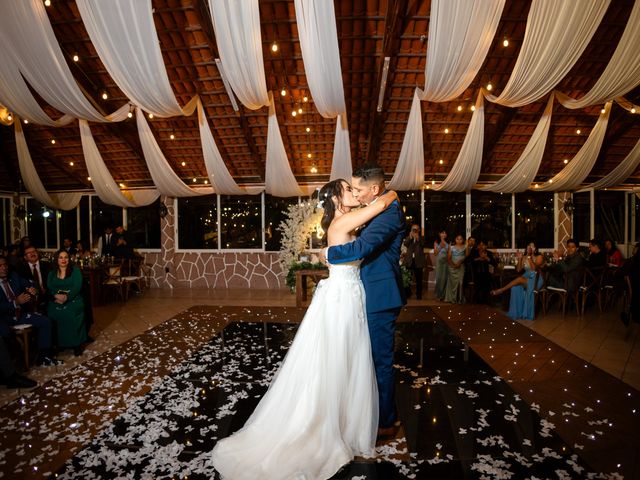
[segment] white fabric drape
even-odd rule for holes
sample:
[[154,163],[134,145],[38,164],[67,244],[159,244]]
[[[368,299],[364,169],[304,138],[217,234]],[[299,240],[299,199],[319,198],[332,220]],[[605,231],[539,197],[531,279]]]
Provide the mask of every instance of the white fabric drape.
[[105,122],[104,118],[91,104],[80,90],[68,66],[49,21],[43,2],[39,0],[0,0],[0,43],[3,49],[8,50],[19,70],[32,87],[39,93],[46,102],[61,112],[98,122]]
[[267,143],[265,177],[265,189],[266,193],[279,197],[286,197],[299,196],[303,194],[294,176],[289,163],[279,129],[272,92],[269,90],[269,99],[270,101],[268,123]]
[[600,104],[625,94],[640,84],[640,34],[640,0],[636,0],[621,38],[615,51],[603,73],[590,91],[578,100],[574,99],[563,93],[557,93],[558,101],[567,108],[577,109],[596,104]]
[[[347,115],[344,96],[334,5],[333,0],[294,0],[300,45],[302,53],[306,76],[311,94],[318,112],[325,118],[333,118],[338,117],[336,121],[336,130],[331,178],[339,178],[343,175],[351,172],[351,154],[349,136],[347,128]],[[340,165],[333,165],[338,161]]]
[[195,108],[195,99],[191,100],[184,109],[179,106],[171,88],[159,45],[159,41],[153,20],[151,0],[113,0],[105,2],[104,0],[77,0],[78,9],[93,45],[110,75],[125,95],[137,106],[159,117],[166,117],[192,114]]
[[605,106],[604,113],[601,113],[587,140],[575,156],[568,164],[565,168],[552,178],[550,182],[546,183],[535,189],[539,191],[572,191],[578,188],[591,171],[598,157],[605,135],[612,106],[612,102],[608,102]]
[[94,189],[99,198],[105,203],[112,205],[123,207],[133,207],[147,205],[152,203],[159,197],[159,193],[156,189],[152,189],[155,194],[149,194],[149,198],[143,200],[143,204],[132,200],[123,194],[108,170],[100,153],[92,135],[88,122],[80,118],[79,123],[80,135],[85,162]]
[[334,138],[334,148],[332,160],[332,166],[330,176],[330,181],[341,178],[350,182],[352,175],[351,152],[349,138],[348,126],[346,116],[341,114],[337,117],[335,137]]
[[456,98],[470,85],[483,63],[496,31],[504,5],[505,0],[432,0],[430,17],[424,90],[419,93],[421,99],[436,102],[448,101]]
[[424,183],[424,154],[422,122],[421,107],[417,89],[415,89],[411,108],[403,142],[394,174],[388,185],[388,189],[399,190],[417,190],[421,189]]
[[213,193],[211,188],[203,189],[196,191],[187,186],[174,172],[164,156],[155,138],[146,121],[145,116],[140,108],[136,107],[136,119],[140,141],[146,163],[153,181],[156,187],[161,194],[176,198],[208,194]]
[[49,195],[44,187],[34,166],[24,135],[20,121],[17,118],[14,124],[16,146],[20,172],[25,186],[31,195],[41,203],[53,209],[66,210],[70,210],[74,208],[79,204],[82,194],[74,192],[68,193],[53,194]]
[[631,102],[624,97],[619,97],[615,99],[616,103],[626,110],[634,114],[636,113],[640,113],[640,106],[637,105],[632,102]]
[[507,84],[499,97],[491,96],[486,97],[492,102],[512,107],[518,107],[532,103],[546,95],[562,80],[582,54],[600,23],[609,5],[610,0],[574,0],[568,1],[546,0],[534,0],[530,9],[523,42],[514,68]]
[[602,189],[617,186],[631,176],[640,164],[640,139],[630,152],[611,172],[601,179],[584,188],[582,191],[589,189]]
[[253,110],[269,105],[269,101],[264,70],[261,30],[258,0],[247,0],[240,2],[236,0],[209,0],[210,8],[215,35],[220,57],[228,80],[234,92],[243,105]]
[[432,187],[435,190],[440,190],[452,192],[466,192],[470,191],[478,179],[481,171],[484,139],[484,90],[481,89],[476,100],[474,112],[462,146],[457,158],[451,170],[443,182],[439,185]]
[[540,120],[531,138],[520,157],[508,173],[498,181],[485,187],[481,188],[481,190],[496,192],[513,193],[521,192],[527,190],[535,177],[540,165],[541,160],[543,156],[545,148],[552,116],[554,96],[555,95],[551,94],[546,107]]
[[199,98],[197,102],[198,123],[205,166],[208,174],[209,181],[215,193],[233,195],[245,194],[247,192],[239,187],[230,174],[221,156],[208,124],[204,109]]

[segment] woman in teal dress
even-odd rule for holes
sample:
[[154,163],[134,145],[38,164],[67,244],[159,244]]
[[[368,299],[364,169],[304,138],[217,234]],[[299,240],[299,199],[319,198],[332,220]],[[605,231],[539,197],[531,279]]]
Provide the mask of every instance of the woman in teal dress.
[[[525,270],[521,276],[513,280],[502,288],[492,291],[491,295],[498,295],[511,288],[511,294],[509,308],[507,315],[514,320],[518,319],[533,320],[535,316],[535,303],[534,290],[542,286],[543,280],[541,275],[536,275],[538,271],[544,263],[544,258],[538,251],[533,242],[528,245],[524,256],[521,251],[517,253],[518,261],[517,270]],[[539,279],[536,286],[536,277]]]
[[439,231],[439,241],[434,242],[434,254],[436,258],[435,277],[435,296],[440,300],[444,300],[448,271],[448,257],[449,245],[446,241],[447,235],[446,230]]
[[466,249],[464,237],[458,234],[455,238],[455,244],[450,247],[448,255],[448,271],[444,302],[453,303],[464,303],[463,283],[465,267],[464,262],[466,255]]
[[48,305],[47,314],[56,326],[58,347],[65,348],[73,348],[76,355],[80,355],[82,351],[82,345],[86,340],[86,332],[84,318],[84,303],[81,295],[82,281],[82,275],[79,270],[71,265],[68,253],[64,250],[60,250],[55,253],[54,260],[56,267],[48,274],[47,287],[51,300]]

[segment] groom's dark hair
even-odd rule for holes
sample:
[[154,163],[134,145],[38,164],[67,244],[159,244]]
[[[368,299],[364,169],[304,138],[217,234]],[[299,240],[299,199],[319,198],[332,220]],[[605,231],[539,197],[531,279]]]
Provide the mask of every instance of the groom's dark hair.
[[361,179],[362,182],[369,184],[379,184],[384,190],[384,184],[385,180],[384,171],[379,165],[375,164],[366,164],[359,167],[354,171],[352,175],[353,177]]

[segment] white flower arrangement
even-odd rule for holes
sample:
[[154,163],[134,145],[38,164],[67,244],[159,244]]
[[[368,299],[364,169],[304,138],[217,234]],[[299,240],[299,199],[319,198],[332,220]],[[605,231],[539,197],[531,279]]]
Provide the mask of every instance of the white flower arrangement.
[[286,219],[279,224],[278,229],[282,234],[281,243],[281,248],[279,253],[280,261],[284,270],[288,271],[292,264],[296,262],[300,254],[308,248],[310,235],[315,231],[322,215],[322,210],[316,210],[316,205],[309,202],[300,204],[290,205],[287,210],[286,215]]

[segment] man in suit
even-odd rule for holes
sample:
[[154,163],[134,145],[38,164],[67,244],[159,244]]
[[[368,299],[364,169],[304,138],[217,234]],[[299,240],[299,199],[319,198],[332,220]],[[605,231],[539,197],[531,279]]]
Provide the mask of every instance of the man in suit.
[[[577,242],[573,239],[568,239],[566,243],[566,256],[561,260],[558,252],[554,252],[554,257],[558,262],[549,267],[551,272],[549,278],[549,285],[558,288],[566,288],[569,293],[573,293],[577,291],[581,283],[584,264],[584,260],[578,251],[578,247]],[[565,273],[567,277],[567,285],[564,284],[564,277]]]
[[411,227],[409,236],[404,240],[404,246],[406,249],[406,253],[403,258],[403,265],[412,272],[416,283],[416,299],[422,299],[423,281],[423,270],[425,266],[426,260],[424,252],[424,244],[423,239],[420,234],[421,227],[414,223]]
[[114,251],[116,246],[117,235],[113,233],[113,230],[111,226],[107,226],[104,230],[104,234],[100,237],[99,241],[99,245],[98,249],[101,256],[110,256],[114,255]]
[[11,326],[21,324],[28,324],[33,326],[37,332],[39,354],[36,363],[40,365],[57,365],[63,362],[54,358],[52,354],[52,327],[51,320],[46,316],[36,313],[30,313],[24,310],[23,306],[27,305],[36,294],[36,288],[30,285],[28,281],[21,277],[15,272],[9,273],[9,267],[5,257],[0,256],[0,336],[9,337],[11,330]]
[[133,246],[132,242],[128,233],[123,226],[117,226],[115,233],[116,238],[115,242],[115,246],[112,253],[116,258],[120,258],[129,259],[134,257]]
[[[373,358],[375,366],[379,395],[379,437],[386,437],[395,435],[397,428],[396,424],[397,416],[395,404],[395,384],[393,363],[394,351],[395,323],[402,306],[406,303],[400,268],[400,252],[406,227],[404,215],[398,202],[394,201],[390,206],[361,229],[360,235],[354,242],[325,249],[321,254],[330,264],[337,264],[363,259],[360,272],[366,295],[366,308]],[[357,169],[353,174],[352,183],[352,191],[355,198],[362,204],[368,204],[375,201],[385,191],[384,170],[376,165],[367,165]]]
[[76,254],[76,249],[71,239],[69,238],[64,238],[63,241],[63,249],[68,253],[70,257]]
[[31,245],[25,248],[23,259],[17,267],[16,271],[20,277],[29,281],[36,291],[29,306],[33,308],[30,308],[41,313],[46,313],[47,293],[47,280],[51,267],[50,263],[40,260],[39,253],[35,246]]

